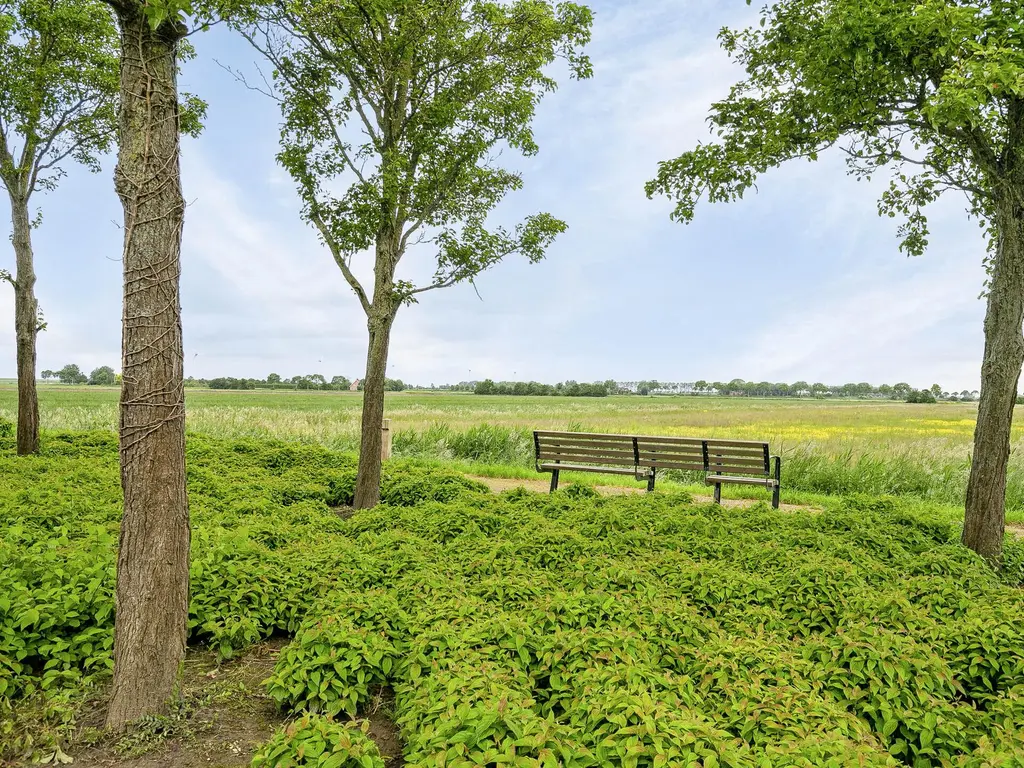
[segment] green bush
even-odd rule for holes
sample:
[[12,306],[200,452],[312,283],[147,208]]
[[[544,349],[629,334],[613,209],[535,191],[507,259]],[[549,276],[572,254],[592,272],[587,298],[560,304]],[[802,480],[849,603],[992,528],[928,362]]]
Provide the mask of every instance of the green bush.
[[7,419],[0,417],[0,438],[10,438],[15,436],[15,424]]
[[252,768],[302,768],[306,767],[327,768],[384,768],[385,764],[376,745],[368,735],[368,722],[337,722],[318,715],[306,714],[280,731],[256,752],[251,764]]
[[[458,473],[413,465],[385,466],[381,484],[381,503],[408,508],[427,501],[450,502],[469,492],[488,493],[487,487]],[[353,470],[330,480],[325,502],[332,507],[351,506],[354,500],[357,473]]]
[[[452,472],[398,460],[386,467],[382,506],[343,517],[331,508],[351,489],[355,460],[320,448],[263,441],[219,441],[192,435],[187,452],[193,528],[189,643],[210,646],[224,658],[275,634],[292,636],[267,684],[272,696],[306,722],[341,727],[313,714],[360,714],[381,686],[391,686],[410,765],[648,766],[697,764],[742,767],[844,765],[976,768],[1019,764],[1024,716],[1022,546],[1009,541],[1004,571],[998,575],[958,543],[958,526],[920,502],[860,493],[837,499],[822,514],[779,513],[762,504],[738,510],[694,503],[683,493],[604,498],[585,489],[550,494],[492,493]],[[116,439],[109,434],[45,434],[43,455],[27,463],[0,447],[0,742],[18,747],[56,742],[73,731],[72,705],[110,674],[114,573],[120,500]],[[336,756],[292,743],[302,727],[260,752],[268,766]],[[53,711],[49,735],[19,732],[22,707]],[[315,726],[311,734],[326,746],[330,738]]]
[[329,616],[311,620],[301,626],[293,642],[283,650],[278,659],[272,675],[266,682],[267,691],[279,704],[293,710],[307,710],[333,716],[343,712],[353,716],[369,699],[373,690],[387,683],[399,656],[394,644],[379,633],[355,625],[349,620]]

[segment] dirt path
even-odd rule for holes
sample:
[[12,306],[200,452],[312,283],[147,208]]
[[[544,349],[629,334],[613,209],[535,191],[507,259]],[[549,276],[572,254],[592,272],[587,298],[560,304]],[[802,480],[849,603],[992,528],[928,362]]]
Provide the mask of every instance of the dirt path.
[[[535,492],[548,492],[550,484],[549,480],[539,479],[512,479],[471,476],[472,479],[487,485],[493,491],[497,493],[517,488],[523,488]],[[646,489],[639,487],[607,486],[593,486],[598,493],[606,496],[629,495],[644,493]],[[745,499],[741,500],[731,499],[723,499],[722,504],[726,507],[749,507],[759,502],[755,500]],[[811,506],[782,504],[780,509],[784,511],[820,511],[818,507]],[[713,501],[713,496],[693,495],[694,501],[701,503],[708,503]]]

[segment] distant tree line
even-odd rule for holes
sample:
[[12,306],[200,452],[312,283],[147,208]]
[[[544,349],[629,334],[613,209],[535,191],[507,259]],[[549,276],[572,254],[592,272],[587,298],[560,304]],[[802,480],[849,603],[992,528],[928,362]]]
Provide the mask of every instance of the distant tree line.
[[[206,387],[219,390],[253,390],[262,389],[324,391],[338,391],[363,390],[363,380],[357,378],[353,388],[353,381],[345,376],[335,376],[328,380],[323,374],[297,375],[287,379],[276,373],[271,373],[264,379],[225,377],[220,377],[209,379],[198,379],[190,376],[184,381],[185,386],[196,388]],[[385,391],[404,391],[409,387],[399,379],[385,378]]]
[[444,385],[436,389],[451,391],[468,391],[483,395],[543,396],[582,396],[601,397],[614,394],[634,394],[643,396],[656,394],[710,395],[732,397],[770,397],[880,399],[919,403],[945,401],[972,401],[978,398],[978,391],[948,392],[936,383],[927,389],[917,390],[907,383],[873,385],[865,382],[836,385],[799,381],[792,383],[750,382],[736,378],[728,382],[699,380],[693,383],[669,383],[650,380],[631,382],[618,382],[611,380],[589,384],[569,381],[552,385],[535,382],[497,382],[487,379],[479,382],[463,382],[453,385]]
[[473,390],[475,394],[484,395],[549,396],[602,397],[617,393],[619,389],[618,384],[611,380],[593,383],[579,383],[572,380],[552,385],[535,382],[495,382],[489,378],[476,384]]
[[[735,379],[729,382],[709,382],[701,380],[692,384],[692,393],[697,394],[716,394],[724,396],[787,397],[886,399],[909,402],[934,402],[938,400],[969,401],[977,399],[979,392],[966,390],[949,392],[936,383],[927,389],[917,390],[907,383],[873,385],[867,382],[838,385],[828,385],[819,382],[811,383],[800,381],[792,383],[748,382],[741,379]],[[655,386],[652,391],[659,389]]]
[[64,384],[83,384],[105,386],[114,386],[120,384],[121,378],[110,366],[102,366],[94,369],[87,377],[77,364],[70,364],[57,371],[45,370],[40,373],[43,380],[55,379]]

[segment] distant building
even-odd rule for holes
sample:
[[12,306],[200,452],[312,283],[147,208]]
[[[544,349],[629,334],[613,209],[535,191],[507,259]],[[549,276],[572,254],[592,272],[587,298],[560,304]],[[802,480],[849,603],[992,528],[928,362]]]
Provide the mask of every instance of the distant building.
[[362,381],[359,379],[355,379],[357,380],[352,381],[349,388],[351,392],[357,392]]

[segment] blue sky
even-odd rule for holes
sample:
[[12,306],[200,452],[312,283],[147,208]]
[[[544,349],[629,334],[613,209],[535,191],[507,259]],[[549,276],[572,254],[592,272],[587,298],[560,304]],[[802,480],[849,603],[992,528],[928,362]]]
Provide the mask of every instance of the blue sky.
[[[982,348],[984,243],[961,198],[950,196],[932,209],[932,245],[925,257],[909,259],[897,251],[896,222],[877,217],[876,200],[886,182],[861,183],[846,177],[841,158],[827,155],[817,163],[795,163],[763,177],[757,193],[733,205],[703,206],[690,227],[669,222],[670,201],[647,201],[643,187],[658,165],[708,137],[707,109],[741,74],[717,46],[716,31],[756,20],[756,11],[740,0],[598,0],[592,47],[595,77],[584,82],[566,81],[543,102],[535,124],[540,154],[514,163],[525,175],[525,189],[504,201],[493,220],[510,224],[532,212],[547,211],[568,221],[569,228],[537,266],[513,257],[469,285],[428,293],[420,304],[400,310],[391,349],[389,375],[422,384],[478,379],[592,380],[654,378],[668,381],[747,380],[941,384],[948,389],[977,389]],[[279,115],[272,101],[239,85],[219,64],[253,72],[257,55],[225,29],[216,29],[195,39],[200,57],[187,65],[181,85],[210,102],[205,134],[183,144],[183,183],[187,200],[182,283],[187,376],[309,374],[360,376],[364,367],[366,331],[362,312],[330,256],[300,218],[291,180],[275,165]],[[35,232],[39,296],[50,328],[40,337],[40,370],[75,362],[85,369],[120,362],[121,210],[112,188],[112,157],[99,175],[73,169],[59,190],[33,200],[44,211],[43,227]],[[0,292],[0,377],[15,375],[13,303],[10,290]],[[430,274],[430,250],[416,250],[403,261],[407,276]],[[13,267],[13,252],[0,252],[0,267]]]

